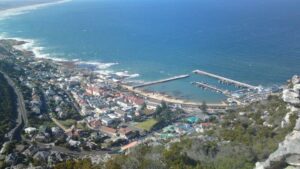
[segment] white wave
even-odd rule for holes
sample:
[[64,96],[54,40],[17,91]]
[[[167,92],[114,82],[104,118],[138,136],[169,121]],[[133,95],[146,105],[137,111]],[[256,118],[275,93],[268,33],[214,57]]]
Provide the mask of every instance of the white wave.
[[24,14],[30,11],[45,7],[49,6],[64,3],[72,1],[70,0],[63,0],[59,1],[53,2],[38,4],[24,6],[8,9],[7,9],[0,11],[0,20],[6,19],[12,16],[14,16]]
[[22,43],[24,44],[14,46],[15,49],[22,50],[30,51],[33,53],[34,57],[39,58],[47,59],[59,62],[67,62],[71,61],[78,65],[92,65],[96,67],[96,71],[95,69],[94,72],[100,74],[98,75],[109,76],[114,75],[118,76],[122,78],[128,82],[138,83],[142,83],[144,82],[140,80],[136,80],[128,81],[135,78],[136,78],[140,76],[141,75],[136,73],[132,74],[131,74],[127,71],[123,71],[115,72],[114,70],[108,69],[111,67],[118,64],[119,63],[105,63],[93,61],[82,61],[79,59],[75,59],[69,60],[62,58],[53,57],[53,54],[45,53],[44,50],[45,48],[39,45],[36,40],[31,39],[27,39],[15,37],[8,37],[0,34],[0,39],[12,39],[18,41],[22,41],[26,43]]
[[[80,59],[74,59],[70,60],[62,58],[54,57],[53,54],[45,53],[44,50],[45,48],[39,45],[36,40],[30,39],[21,38],[15,37],[8,37],[5,35],[1,35],[0,33],[0,39],[12,39],[17,41],[21,41],[25,42],[24,44],[15,46],[13,47],[19,50],[21,50],[32,51],[35,57],[38,58],[42,58],[57,61],[62,62],[66,62],[71,61],[78,65],[82,64],[83,65],[94,65],[97,69],[98,70],[104,70],[110,68],[110,67],[119,64],[117,63],[105,63],[93,61],[80,61]],[[109,72],[112,73],[114,72]]]
[[123,71],[115,72],[114,70],[108,69],[111,67],[118,64],[119,63],[107,63],[92,61],[81,61],[80,59],[76,59],[68,60],[67,59],[54,57],[53,54],[51,54],[44,52],[45,48],[39,45],[37,41],[32,39],[27,39],[15,37],[7,37],[6,35],[0,34],[0,39],[11,39],[26,42],[23,44],[14,46],[15,49],[22,50],[30,51],[33,53],[34,57],[39,58],[47,59],[59,62],[66,62],[71,61],[78,65],[92,65],[96,67],[94,71],[100,75],[108,76],[115,75],[121,78],[122,78],[128,82],[139,83],[143,83],[143,81],[137,80],[134,79],[138,77],[141,75],[137,73],[130,74],[128,71]]
[[129,78],[128,76],[128,79],[135,78],[139,77],[141,75],[137,73],[133,74],[131,74]]
[[99,73],[98,74],[107,76],[112,74],[114,72],[110,70],[96,70],[95,73]]
[[114,74],[122,78],[130,79],[135,78],[141,76],[139,74],[135,73],[136,74],[131,74],[127,71],[122,71],[124,72],[117,72]]
[[117,63],[104,63],[100,62],[86,61],[77,61],[76,64],[89,65],[93,65],[97,67],[95,68],[102,70],[102,69],[106,69],[111,68],[109,67],[119,64]]
[[0,36],[0,39],[12,39],[17,41],[21,41],[25,42],[24,44],[20,45],[15,45],[14,48],[19,50],[23,50],[30,51],[33,53],[34,57],[38,58],[42,58],[51,60],[63,62],[64,61],[69,61],[67,60],[62,58],[52,57],[49,53],[45,53],[44,51],[44,47],[38,45],[37,41],[32,39],[27,39],[15,37],[8,37],[4,35],[5,36]]
[[129,76],[128,71],[123,71],[125,72],[117,72],[114,74],[120,77],[128,77]]

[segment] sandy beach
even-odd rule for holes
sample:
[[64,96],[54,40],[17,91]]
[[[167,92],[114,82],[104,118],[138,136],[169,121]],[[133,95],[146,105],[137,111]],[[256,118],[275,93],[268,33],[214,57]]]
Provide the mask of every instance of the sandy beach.
[[[141,89],[133,89],[133,87],[128,85],[124,85],[123,83],[122,87],[130,91],[145,97],[156,100],[160,101],[164,101],[169,103],[178,104],[193,106],[198,106],[202,105],[202,102],[197,102],[189,101],[181,99],[174,98],[170,96],[166,95],[156,92],[148,92]],[[228,105],[224,103],[207,103],[207,106],[211,108],[217,108],[215,107],[224,108],[228,106]]]

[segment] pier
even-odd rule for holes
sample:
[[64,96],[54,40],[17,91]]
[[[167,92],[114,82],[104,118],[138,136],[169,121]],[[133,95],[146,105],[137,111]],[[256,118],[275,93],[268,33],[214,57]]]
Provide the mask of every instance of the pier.
[[221,76],[211,73],[200,70],[194,70],[193,73],[200,75],[202,75],[214,78],[218,80],[222,83],[231,84],[237,87],[246,88],[254,90],[257,89],[257,86],[255,86],[245,83],[234,80]]
[[134,89],[144,87],[153,85],[167,82],[181,79],[186,78],[190,77],[189,76],[188,74],[184,75],[180,75],[165,79],[155,81],[143,83],[143,84],[133,86],[132,88]]
[[197,86],[198,87],[205,89],[208,89],[216,92],[219,93],[223,94],[227,96],[230,95],[230,92],[226,90],[220,89],[214,86],[212,86],[208,84],[201,82],[192,82],[192,84]]

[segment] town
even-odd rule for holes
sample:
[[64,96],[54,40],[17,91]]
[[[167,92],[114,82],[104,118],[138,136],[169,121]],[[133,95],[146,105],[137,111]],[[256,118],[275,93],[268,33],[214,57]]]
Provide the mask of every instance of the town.
[[[226,103],[213,106],[205,103],[193,104],[178,104],[162,100],[150,98],[127,87],[128,85],[123,83],[124,77],[111,73],[96,73],[88,66],[74,62],[58,61],[34,57],[32,52],[24,50],[20,47],[28,42],[12,40],[1,40],[0,71],[10,80],[16,88],[16,92],[20,92],[19,106],[25,107],[20,118],[19,124],[6,135],[7,139],[0,152],[2,160],[11,165],[17,164],[19,159],[33,159],[35,163],[47,162],[50,166],[73,156],[82,157],[90,157],[96,164],[99,160],[104,161],[114,154],[128,153],[132,147],[142,144],[158,144],[170,139],[175,139],[185,135],[192,135],[203,132],[216,124],[214,122],[222,117],[226,109],[234,109],[236,105],[245,104],[265,98],[275,90],[265,90],[249,94],[246,89],[230,95],[235,97],[229,98]],[[178,78],[185,78],[189,76],[185,75]],[[204,83],[196,83],[203,87]],[[14,152],[10,151],[11,147],[14,147]],[[14,140],[23,141],[23,144]],[[21,134],[21,138],[16,137]],[[205,89],[210,86],[204,86]]]

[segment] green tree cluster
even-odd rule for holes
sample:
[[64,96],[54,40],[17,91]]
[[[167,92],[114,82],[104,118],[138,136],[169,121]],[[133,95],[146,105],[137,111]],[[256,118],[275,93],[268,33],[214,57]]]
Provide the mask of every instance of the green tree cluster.
[[172,110],[170,108],[166,103],[167,102],[162,101],[161,103],[162,104],[157,106],[154,114],[154,118],[159,122],[154,126],[154,129],[160,129],[164,127],[177,119],[180,115],[184,113],[184,111],[180,109]]
[[94,166],[93,166],[91,161],[88,159],[83,159],[81,160],[68,160],[64,162],[60,163],[59,163],[53,168],[56,169],[97,169],[100,167]]

